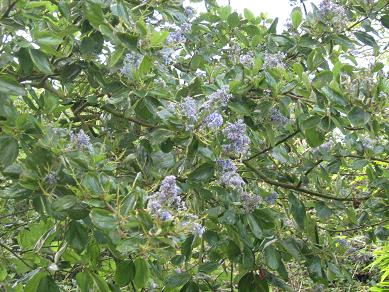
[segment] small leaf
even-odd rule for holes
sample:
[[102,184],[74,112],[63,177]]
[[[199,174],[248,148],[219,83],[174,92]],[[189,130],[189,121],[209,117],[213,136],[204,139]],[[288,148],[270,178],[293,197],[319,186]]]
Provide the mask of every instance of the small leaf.
[[302,21],[302,12],[300,7],[295,7],[292,11],[291,15],[292,23],[293,27],[297,29],[301,23]]
[[280,264],[281,260],[280,255],[276,249],[271,246],[267,246],[264,251],[265,261],[268,267],[274,270],[277,270]]
[[383,15],[380,20],[382,24],[385,28],[389,29],[389,14],[385,14],[387,15]]
[[49,276],[45,276],[45,277],[41,279],[38,286],[36,291],[43,292],[60,292],[60,290],[59,288],[53,279]]
[[90,217],[93,224],[97,227],[101,229],[112,230],[117,228],[117,221],[116,219],[111,212],[108,211],[103,209],[99,209],[95,208],[90,213]]
[[355,106],[354,106],[350,112],[348,114],[348,118],[352,124],[352,125],[356,126],[363,125],[367,123],[370,117],[371,116],[362,109],[362,108]]
[[12,137],[10,136],[0,136],[0,167],[2,168],[6,167],[10,165],[14,162],[18,155],[19,151],[18,141]]
[[234,13],[231,13],[228,17],[227,21],[229,25],[231,28],[235,28],[235,27],[239,26],[240,22],[239,16],[237,12],[232,12]]
[[362,31],[358,31],[354,33],[354,34],[358,40],[360,40],[363,44],[374,47],[378,45],[377,44],[374,38],[375,37],[373,37],[367,33]]
[[182,273],[176,273],[168,277],[165,282],[165,287],[169,289],[174,288],[176,288],[184,285],[190,280],[191,276],[189,273],[185,272],[180,272]]
[[116,267],[115,278],[115,282],[119,287],[123,287],[127,285],[134,279],[135,275],[135,265],[132,261],[128,260],[125,260],[118,263],[117,263]]
[[301,229],[304,229],[304,225],[306,217],[306,210],[304,204],[292,194],[289,194],[288,198],[290,205],[292,215],[297,223]]
[[69,223],[69,228],[66,233],[65,236],[71,247],[73,247],[76,251],[81,252],[84,250],[88,242],[88,232],[86,228],[81,224],[76,221],[73,221]]
[[204,163],[197,168],[188,175],[188,180],[194,182],[203,182],[207,181],[213,177],[214,172],[214,168],[213,164],[208,163]]
[[23,87],[20,86],[16,83],[8,81],[0,77],[0,93],[3,93],[7,95],[25,95],[26,93]]
[[47,57],[44,53],[39,50],[35,49],[29,49],[30,56],[33,62],[39,71],[40,71],[46,74],[52,74],[52,70],[49,62]]
[[134,282],[136,286],[136,287],[140,289],[145,287],[149,276],[149,269],[146,261],[142,258],[138,258],[140,257],[136,258],[134,262],[135,266],[135,273]]
[[247,220],[250,228],[252,232],[256,238],[261,239],[262,237],[262,230],[258,223],[253,215],[249,214],[247,216]]

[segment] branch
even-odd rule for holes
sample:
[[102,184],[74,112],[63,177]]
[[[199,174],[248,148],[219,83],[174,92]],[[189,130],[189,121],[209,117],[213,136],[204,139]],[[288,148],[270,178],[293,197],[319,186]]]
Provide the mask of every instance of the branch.
[[368,158],[363,156],[355,155],[343,155],[345,156],[340,155],[336,155],[335,157],[342,158],[353,158],[364,159],[374,161],[380,162],[387,163],[389,164],[389,160],[382,159],[373,157],[372,158]]
[[[305,177],[315,168],[323,162],[323,159],[320,159],[314,163],[313,166],[312,166],[304,173],[304,177]],[[302,177],[301,177],[297,185],[297,187],[300,187],[302,183]]]
[[289,139],[293,137],[300,132],[300,130],[296,130],[296,131],[284,138],[277,142],[274,146],[270,146],[258,153],[257,153],[246,159],[243,161],[249,161],[269,151],[280,144],[281,144]]
[[28,267],[31,269],[35,268],[28,263],[21,257],[12,250],[12,249],[0,242],[0,246],[11,253],[17,258],[21,261]]
[[318,228],[331,232],[345,232],[354,231],[370,227],[374,227],[380,225],[389,221],[389,219],[387,219],[377,223],[364,225],[352,228],[346,229],[339,229],[341,230],[333,229],[329,229],[319,226],[318,227]]
[[[306,194],[313,197],[320,197],[320,198],[333,200],[340,201],[353,201],[356,199],[352,198],[342,198],[328,195],[301,187],[294,185],[280,182],[273,180],[269,178],[262,173],[256,169],[246,161],[242,162],[251,170],[256,174],[265,182],[271,185],[277,186],[286,189],[294,190],[295,191]],[[364,200],[368,199],[368,197],[364,197],[362,198],[358,198],[358,200]]]
[[119,118],[125,119],[140,125],[151,128],[156,128],[156,126],[154,125],[149,124],[140,120],[130,117],[126,117],[125,115],[120,112],[106,105],[101,106],[103,107],[98,107],[101,109]]

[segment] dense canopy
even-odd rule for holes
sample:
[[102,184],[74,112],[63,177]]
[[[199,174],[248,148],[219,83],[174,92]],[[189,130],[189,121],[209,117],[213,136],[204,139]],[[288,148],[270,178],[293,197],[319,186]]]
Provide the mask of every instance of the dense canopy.
[[[211,0],[185,2],[178,0],[2,0],[0,7],[0,290],[9,291],[248,291],[361,291],[375,285],[375,291],[386,291],[377,266],[369,267],[375,251],[380,269],[388,271],[387,245],[389,217],[389,107],[388,53],[389,3],[384,0],[324,0],[317,6],[294,0],[289,23],[284,27],[264,14],[257,16],[247,10],[240,14]],[[203,11],[192,9],[192,2],[200,2],[206,6]]]

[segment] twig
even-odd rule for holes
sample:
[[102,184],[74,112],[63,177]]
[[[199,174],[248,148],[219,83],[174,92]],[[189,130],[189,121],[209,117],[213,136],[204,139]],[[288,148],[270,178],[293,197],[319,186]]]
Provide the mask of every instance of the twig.
[[284,142],[293,137],[300,132],[300,130],[296,130],[296,131],[284,138],[277,142],[274,146],[270,146],[260,152],[257,153],[246,159],[245,161],[249,161],[269,151],[280,144]]
[[387,219],[377,223],[364,225],[352,228],[346,229],[342,229],[338,230],[334,229],[329,229],[319,226],[318,227],[318,228],[331,232],[346,232],[353,231],[366,228],[371,227],[377,226],[387,222],[389,222],[389,219]]
[[[320,197],[320,198],[333,200],[340,201],[352,201],[356,200],[353,198],[342,198],[328,195],[315,191],[311,190],[295,185],[285,183],[273,180],[269,178],[256,169],[246,161],[242,162],[251,170],[256,174],[265,182],[272,185],[281,187],[285,189],[288,189],[307,194],[308,195],[314,197]],[[367,197],[357,198],[356,199],[359,200],[365,200],[369,198],[368,195]]]
[[12,250],[12,249],[0,242],[0,246],[5,249],[11,253],[17,258],[21,261],[28,267],[31,269],[35,268],[28,263],[21,257]]

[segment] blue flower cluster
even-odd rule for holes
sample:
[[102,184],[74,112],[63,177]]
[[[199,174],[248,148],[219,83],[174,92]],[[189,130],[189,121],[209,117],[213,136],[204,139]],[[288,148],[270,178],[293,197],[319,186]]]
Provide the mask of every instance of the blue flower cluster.
[[176,176],[166,176],[163,180],[161,184],[158,192],[151,196],[148,202],[148,208],[151,213],[157,216],[163,220],[170,220],[174,217],[165,209],[170,208],[177,210],[185,210],[186,208],[185,203],[181,199],[179,194],[179,190],[176,184]]
[[174,27],[175,30],[171,32],[166,40],[166,43],[169,45],[174,45],[185,42],[186,41],[186,37],[185,34],[189,32],[191,28],[191,24],[189,23],[185,23],[180,27]]
[[236,191],[240,194],[240,201],[242,202],[243,208],[246,213],[250,213],[258,207],[262,199],[259,196],[247,193],[244,189],[245,183],[244,181],[237,171],[237,168],[231,159],[218,159],[217,163],[220,170],[220,176],[219,181],[222,186],[228,187]]
[[50,186],[54,186],[57,182],[58,180],[58,178],[55,172],[51,172],[47,174],[44,179],[45,183]]
[[221,107],[223,108],[227,106],[228,102],[232,96],[229,92],[229,87],[225,86],[220,89],[219,89],[208,96],[206,101],[201,107],[202,110],[208,111],[215,107]]
[[191,229],[192,234],[196,235],[197,236],[202,237],[203,233],[205,232],[205,228],[204,226],[200,224],[195,222],[195,223],[192,224]]
[[246,54],[240,55],[239,59],[241,64],[248,67],[252,66],[254,63],[254,57],[252,53],[248,53]]
[[222,130],[227,140],[228,144],[223,145],[224,152],[238,155],[236,156],[244,155],[248,152],[250,144],[250,140],[246,133],[246,124],[240,118],[237,122],[233,123],[228,123],[226,127]]
[[182,115],[185,116],[188,122],[186,128],[187,126],[187,130],[191,130],[193,129],[196,122],[197,122],[198,118],[199,115],[197,102],[191,97],[187,96],[189,97],[184,98],[180,104],[180,105],[179,109]]
[[273,193],[266,197],[265,196],[265,200],[268,204],[273,205],[274,205],[278,197],[279,196],[277,192],[273,192]]
[[285,65],[283,61],[285,57],[285,54],[283,53],[272,53],[266,52],[264,55],[264,61],[263,66],[266,68],[285,68]]
[[279,124],[285,125],[290,123],[290,120],[286,117],[277,109],[273,108],[270,112],[270,118],[272,122]]
[[92,150],[92,145],[90,142],[90,137],[81,129],[77,134],[73,133],[74,132],[70,133],[71,148],[75,148],[74,147],[79,150],[85,150],[83,149]]
[[129,78],[132,78],[133,76],[133,70],[138,68],[141,62],[141,61],[140,57],[135,56],[135,55],[127,53],[123,61],[123,66],[120,70],[121,74]]
[[213,112],[205,119],[206,125],[207,128],[212,129],[216,129],[220,128],[223,124],[223,119],[222,115],[216,112]]

